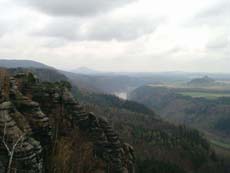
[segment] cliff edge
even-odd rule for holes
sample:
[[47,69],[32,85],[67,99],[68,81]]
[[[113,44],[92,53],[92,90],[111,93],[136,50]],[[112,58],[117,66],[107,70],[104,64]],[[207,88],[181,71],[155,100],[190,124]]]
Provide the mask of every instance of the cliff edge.
[[122,142],[117,134],[106,120],[90,112],[86,112],[82,106],[75,100],[70,91],[71,87],[69,83],[64,81],[55,83],[41,82],[31,73],[20,73],[12,76],[4,70],[0,70],[0,173],[5,172],[22,172],[35,173],[39,172],[94,173],[134,173],[134,162],[135,160],[133,148],[129,144]]

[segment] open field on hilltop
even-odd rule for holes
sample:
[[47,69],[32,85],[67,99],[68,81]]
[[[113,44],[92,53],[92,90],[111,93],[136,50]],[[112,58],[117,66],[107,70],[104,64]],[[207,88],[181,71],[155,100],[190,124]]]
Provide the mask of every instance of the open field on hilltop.
[[230,93],[230,84],[228,85],[219,85],[203,86],[195,87],[189,86],[184,83],[161,83],[159,84],[150,84],[146,85],[154,88],[157,87],[159,88],[159,87],[172,89],[178,91],[194,91],[201,92],[199,91],[209,92],[214,93],[212,92],[223,93]]
[[211,140],[210,139],[211,144],[215,145],[222,148],[227,149],[230,151],[230,143],[226,143],[218,140],[213,140],[215,139]]
[[226,162],[230,162],[230,149],[227,149],[216,145],[211,143],[211,145],[215,151],[218,157],[225,160]]
[[215,151],[218,156],[219,157],[226,160],[228,163],[230,160],[230,143],[226,143],[218,140],[213,140],[211,139],[209,140],[211,145],[214,149]]
[[230,161],[230,139],[228,137],[224,136],[220,135],[222,134],[217,134],[213,132],[207,131],[200,129],[199,129],[204,135],[208,140],[218,156],[220,156],[220,158],[223,158],[229,161]]
[[180,94],[184,96],[189,96],[195,98],[203,98],[212,99],[216,99],[220,97],[230,97],[230,93],[219,93],[209,92],[211,93],[205,92],[198,92],[189,91],[185,92],[178,92],[178,94]]
[[224,87],[219,86],[219,87],[214,86],[195,88],[197,87],[189,87],[185,85],[167,84],[149,84],[148,86],[155,88],[166,88],[171,90],[171,91],[180,95],[187,96],[189,96],[193,98],[200,98],[213,99],[217,99],[221,97],[230,97],[230,85],[228,86],[222,86]]

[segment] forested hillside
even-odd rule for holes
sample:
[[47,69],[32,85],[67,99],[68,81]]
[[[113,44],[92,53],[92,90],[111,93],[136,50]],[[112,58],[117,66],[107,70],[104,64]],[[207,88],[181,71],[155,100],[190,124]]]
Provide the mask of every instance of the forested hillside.
[[[144,173],[148,172],[167,173],[182,173],[191,171],[200,172],[225,172],[225,165],[219,161],[215,153],[210,146],[209,143],[198,131],[190,129],[184,126],[176,126],[166,122],[162,121],[159,117],[154,114],[150,114],[145,110],[148,108],[136,110],[137,103],[130,107],[119,103],[128,102],[119,99],[114,96],[89,94],[88,92],[87,96],[82,95],[79,99],[83,101],[87,111],[92,111],[107,118],[112,123],[114,128],[116,129],[123,140],[128,141],[134,146],[137,161],[136,168],[137,172]],[[101,103],[100,100],[104,100]]]
[[[201,173],[205,172],[216,173],[227,173],[228,169],[227,165],[219,160],[214,151],[210,146],[209,142],[197,131],[183,126],[176,126],[162,120],[159,117],[155,112],[141,104],[131,101],[125,101],[111,95],[97,94],[86,91],[82,92],[82,90],[78,89],[76,85],[69,86],[72,90],[77,100],[83,103],[85,108],[85,111],[94,113],[102,117],[106,117],[120,136],[121,141],[130,143],[134,148],[136,159],[136,163],[135,165],[137,173],[146,173],[150,172],[165,173],[185,173],[192,172]],[[60,81],[65,80],[65,76],[56,71],[51,71],[53,70],[46,71],[38,69],[30,69],[40,77],[42,81],[48,81],[54,77],[48,78],[45,74],[49,73],[49,76],[54,76],[56,81]],[[28,71],[28,69],[13,69],[12,72]],[[42,99],[38,97],[37,99]]]
[[50,68],[54,69],[53,68],[49,66],[39,62],[30,60],[12,60],[4,59],[0,59],[0,67],[9,68]]
[[196,89],[187,88],[183,89],[177,88],[160,87],[148,86],[144,86],[137,89],[130,94],[130,99],[136,101],[145,105],[149,108],[154,110],[163,118],[173,123],[180,124],[184,124],[191,127],[198,129],[204,133],[209,140],[220,156],[225,158],[230,159],[230,143],[229,130],[230,124],[229,120],[230,110],[230,103],[229,90],[218,90],[203,89],[194,88]]
[[[210,90],[200,89],[181,89],[175,88],[159,87],[145,86],[137,89],[130,94],[130,99],[139,102],[149,107],[147,108],[153,109],[163,117],[175,123],[180,123],[187,124],[191,126],[203,129],[210,130],[218,132],[223,132],[222,135],[226,135],[226,138],[229,134],[226,125],[228,121],[230,112],[230,98],[228,95],[228,91],[211,91],[215,93],[210,93]],[[194,94],[194,97],[191,95]],[[198,93],[200,96],[198,97]]]

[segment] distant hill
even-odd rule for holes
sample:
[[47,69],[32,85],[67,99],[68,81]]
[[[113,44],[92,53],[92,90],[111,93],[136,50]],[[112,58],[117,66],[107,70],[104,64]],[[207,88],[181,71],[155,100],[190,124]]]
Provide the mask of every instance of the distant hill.
[[183,80],[188,81],[188,79],[180,76],[173,76],[175,77],[164,75],[166,74],[161,74],[155,73],[157,74],[150,73],[152,74],[134,73],[99,73],[95,75],[85,74],[80,74],[62,71],[62,73],[68,77],[72,82],[73,84],[77,86],[81,89],[87,90],[98,93],[102,93],[111,94],[123,92],[121,93],[127,93],[133,90],[134,89],[144,85],[171,81],[172,79],[175,80]]
[[65,71],[61,72],[68,77],[72,82],[72,84],[76,85],[77,86],[81,89],[88,90],[92,92],[101,93],[105,93],[109,94],[117,92],[127,91],[131,88],[134,88],[142,85],[148,83],[145,79],[135,77],[131,77],[123,75],[110,75],[112,76],[104,75],[93,75],[79,74],[68,72],[63,72]]
[[[155,110],[162,117],[174,123],[181,123],[195,127],[202,130],[216,132],[218,135],[221,131],[222,136],[227,135],[229,131],[230,133],[230,128],[221,128],[220,125],[228,122],[230,112],[230,108],[229,104],[230,102],[229,91],[225,91],[202,89],[179,88],[175,88],[151,86],[143,86],[136,89],[131,93],[129,95],[129,99],[140,103],[145,105],[149,108]],[[199,97],[195,95],[196,93],[201,95]],[[208,96],[212,94],[214,96]],[[191,95],[194,94],[194,96]],[[223,132],[226,131],[226,133]]]
[[96,71],[98,70],[91,69],[87,67],[79,67],[79,68],[72,70],[71,71],[71,72],[79,74],[83,74],[90,75],[101,73],[102,72]]
[[230,102],[229,91],[221,90],[202,89],[196,88],[195,89],[189,88],[175,88],[151,86],[144,86],[136,89],[131,93],[129,95],[129,99],[143,104],[149,108],[153,110],[164,119],[172,123],[180,124],[184,124],[191,127],[201,130],[210,140],[215,147],[219,152],[219,149],[224,150],[224,153],[229,153],[230,157],[230,136],[229,138],[230,130]]
[[0,67],[11,68],[20,68],[18,67],[25,68],[53,68],[49,66],[42,63],[30,60],[14,60],[0,59]]
[[203,76],[205,77],[193,79],[189,82],[188,83],[189,86],[207,86],[212,85],[216,83],[215,80],[207,76]]

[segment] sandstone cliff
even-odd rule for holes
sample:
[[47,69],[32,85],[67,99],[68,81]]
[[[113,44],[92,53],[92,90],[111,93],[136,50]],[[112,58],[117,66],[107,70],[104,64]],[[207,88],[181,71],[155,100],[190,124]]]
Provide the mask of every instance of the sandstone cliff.
[[[0,99],[0,172],[5,172],[10,169],[11,172],[40,172],[93,173],[111,173],[134,173],[134,161],[135,161],[133,148],[128,144],[121,141],[116,133],[106,119],[101,118],[92,113],[86,112],[82,106],[74,99],[70,91],[70,86],[67,82],[51,83],[42,83],[31,73],[26,74],[22,73],[12,76],[8,75],[6,71],[2,71],[0,75],[1,78],[0,82],[1,86]],[[10,163],[10,155],[13,151],[12,163]]]

